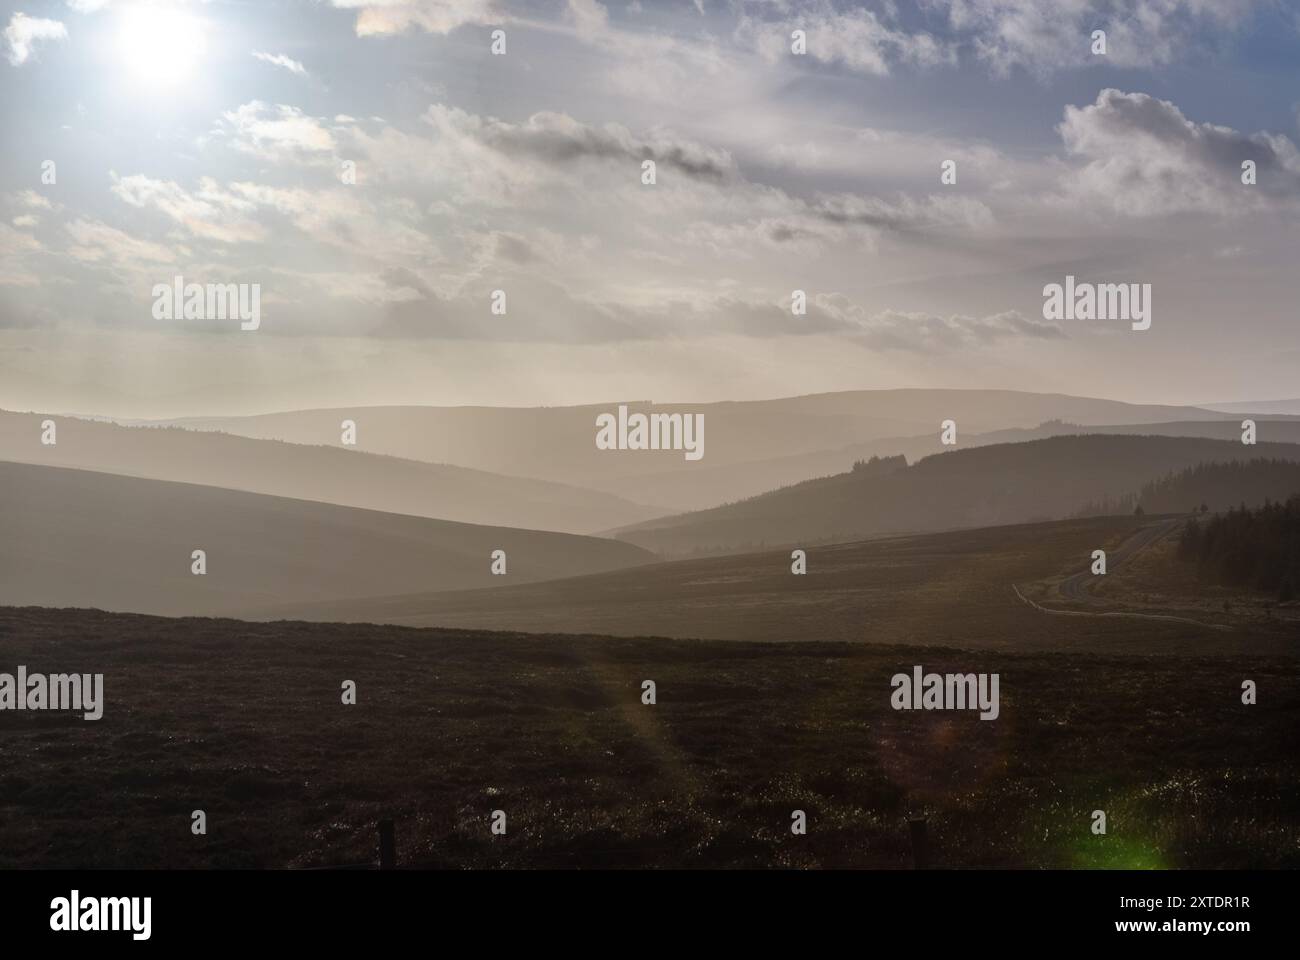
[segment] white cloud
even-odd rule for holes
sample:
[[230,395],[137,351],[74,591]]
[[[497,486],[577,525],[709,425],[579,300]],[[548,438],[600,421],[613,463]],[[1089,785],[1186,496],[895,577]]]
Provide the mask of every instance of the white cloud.
[[252,55],[256,58],[271,65],[283,68],[298,76],[307,76],[307,71],[302,63],[282,54],[271,54],[259,51],[253,51]]
[[508,19],[493,0],[331,0],[334,7],[358,10],[355,26],[356,36],[370,36],[397,33],[413,27],[433,33],[445,34],[463,25],[500,23]]
[[886,310],[871,315],[843,295],[831,294],[812,297],[808,312],[809,317],[829,319],[828,330],[834,333],[837,329],[875,349],[914,351],[935,354],[996,344],[1012,339],[1066,339],[1061,326],[1038,319],[1026,317],[1014,310],[980,317],[958,314],[943,316],[930,313]]
[[31,209],[53,210],[53,206],[51,201],[43,195],[31,189],[27,189],[12,195],[12,199],[19,205]]
[[736,174],[735,163],[726,151],[708,147],[661,130],[635,135],[619,124],[588,125],[562,113],[537,112],[522,123],[513,123],[471,115],[464,112],[435,105],[426,114],[426,119],[443,133],[453,130],[507,155],[535,159],[553,165],[564,165],[590,160],[627,163],[629,170],[637,169],[643,160],[652,159],[662,168],[668,168],[693,179],[720,181]]
[[64,39],[67,35],[65,26],[60,21],[30,17],[21,12],[14,12],[3,34],[7,47],[7,57],[11,65],[17,66],[29,61],[38,42]]
[[[1266,133],[1245,134],[1228,127],[1188,120],[1175,104],[1143,94],[1104,89],[1094,103],[1081,107],[1068,106],[1058,129],[1068,154],[1084,162],[1071,179],[1071,196],[1112,213],[1134,216],[1153,216],[1183,212],[1229,213],[1258,208],[1270,202],[1300,200],[1300,152],[1287,137]],[[1249,187],[1241,182],[1243,160],[1256,162],[1257,184]]]
[[229,194],[210,178],[201,178],[198,191],[189,192],[173,181],[155,180],[142,175],[135,175],[119,178],[114,174],[112,192],[125,202],[135,207],[156,209],[187,229],[192,235],[228,244],[262,241],[266,234],[265,228],[246,216],[256,209],[255,204]]
[[927,32],[911,32],[889,26],[874,12],[864,9],[837,10],[829,0],[815,0],[786,9],[781,5],[779,19],[756,19],[747,15],[741,18],[736,34],[739,41],[756,49],[763,58],[772,63],[791,57],[792,31],[802,29],[806,36],[806,56],[814,61],[840,65],[857,72],[880,76],[888,75],[895,64],[909,64],[926,68],[956,63],[956,51],[949,43]]
[[708,38],[688,40],[678,36],[646,29],[624,30],[610,24],[607,8],[597,0],[568,0],[567,13],[575,37],[605,57],[601,82],[640,100],[650,99],[665,104],[682,105],[688,98],[695,99],[725,82],[746,83],[737,64],[728,62],[722,51]]
[[237,149],[274,162],[315,158],[324,159],[321,155],[330,153],[337,147],[334,136],[321,120],[304,114],[299,108],[287,105],[271,105],[256,99],[222,115],[224,124],[219,131],[230,136],[232,145]]
[[[836,65],[867,75],[884,76],[900,65],[928,68],[956,64],[961,57],[971,57],[1002,77],[1018,67],[1038,76],[1100,64],[1129,68],[1147,68],[1181,62],[1200,52],[1211,52],[1273,0],[924,0],[919,5],[927,30],[904,26],[898,4],[884,3],[878,12],[825,0],[738,0],[741,11],[735,38],[771,62],[791,58],[791,31],[801,29],[807,33],[807,60]],[[1107,51],[1104,58],[1091,54],[1091,34],[1096,28],[1107,31]]]
[[836,293],[811,297],[806,316],[792,318],[788,302],[759,301],[701,291],[661,289],[653,302],[577,295],[555,282],[513,274],[505,282],[519,307],[511,310],[515,319],[509,326],[485,322],[488,288],[472,288],[450,297],[437,296],[407,271],[388,271],[383,277],[392,288],[384,318],[372,332],[379,337],[562,343],[648,342],[688,338],[706,330],[710,336],[756,339],[821,337],[838,337],[874,350],[937,355],[984,348],[1017,340],[1061,340],[1067,337],[1059,325],[1025,317],[1015,310],[980,316],[886,310],[870,313],[847,295]]
[[7,256],[17,255],[41,250],[41,245],[31,234],[13,229],[6,224],[0,223],[0,251]]
[[883,229],[914,229],[953,227],[972,229],[990,226],[994,218],[988,206],[974,197],[947,194],[929,195],[921,200],[902,193],[894,199],[850,194],[821,196],[807,206],[814,217],[832,224],[855,225]]
[[176,251],[166,246],[139,239],[100,221],[78,219],[66,225],[66,229],[73,242],[66,252],[76,260],[92,263],[108,263],[120,266],[135,268],[144,263],[169,264],[177,261]]
[[[977,57],[1002,76],[1019,66],[1037,75],[1102,63],[1120,67],[1154,67],[1178,62],[1244,24],[1254,10],[1264,7],[1270,0],[1007,0],[936,0],[933,6],[946,8],[950,27],[971,45]],[[1098,28],[1107,33],[1107,51],[1104,58],[1091,54],[1091,33]]]

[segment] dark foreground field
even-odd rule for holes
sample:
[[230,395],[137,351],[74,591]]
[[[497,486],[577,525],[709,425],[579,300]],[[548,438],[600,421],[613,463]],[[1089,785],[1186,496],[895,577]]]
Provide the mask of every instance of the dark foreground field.
[[[910,864],[907,820],[926,816],[937,866],[1124,867],[1300,867],[1300,681],[1293,658],[1255,656],[1197,658],[999,652],[840,643],[753,643],[496,634],[337,624],[270,624],[3,607],[0,611],[0,670],[104,672],[107,704],[101,721],[38,713],[0,713],[0,866],[261,867],[310,866],[374,859],[376,820],[396,819],[400,864],[425,866],[904,867]],[[1001,673],[1001,717],[891,710],[889,678],[915,664],[928,669]],[[507,813],[508,834],[493,837],[488,818],[497,808]],[[1258,683],[1259,704],[1241,705],[1241,680]],[[190,834],[193,809],[207,811],[208,835]],[[343,680],[357,682],[359,705],[340,704]],[[808,835],[791,835],[790,814],[807,811]],[[657,681],[658,704],[641,704],[641,681]],[[1090,833],[1092,810],[1108,816],[1108,835]]]

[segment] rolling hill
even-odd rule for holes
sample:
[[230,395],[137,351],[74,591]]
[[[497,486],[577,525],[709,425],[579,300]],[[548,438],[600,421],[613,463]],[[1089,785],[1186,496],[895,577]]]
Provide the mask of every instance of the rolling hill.
[[1300,493],[1300,464],[1292,460],[1244,459],[1200,464],[1143,485],[1141,489],[1115,501],[1088,504],[1079,513],[1083,516],[1132,512],[1139,505],[1148,514],[1170,513],[1221,512],[1243,506],[1254,508],[1269,502],[1282,502]]
[[783,642],[844,641],[859,644],[907,644],[1024,651],[1083,650],[1149,654],[1296,652],[1295,640],[1281,629],[1250,623],[1233,632],[1218,632],[1182,623],[1103,617],[1058,617],[1037,611],[1017,597],[1011,586],[1087,568],[1092,549],[1113,549],[1156,521],[1127,515],[986,528],[822,546],[807,550],[807,574],[793,575],[788,550],[683,560],[536,584],[275,606],[258,613],[255,620],[295,619],[532,632]]
[[1259,443],[1250,447],[1232,441],[1157,436],[1075,435],[957,450],[924,458],[911,466],[883,475],[848,472],[812,480],[716,508],[650,521],[615,533],[617,537],[665,556],[737,552],[770,546],[852,541],[869,537],[1070,517],[1087,503],[1136,492],[1143,483],[1203,462],[1223,462],[1250,456],[1300,461],[1300,444]]
[[[0,411],[0,460],[65,467],[210,486],[460,522],[588,534],[661,515],[662,511],[611,494],[557,483],[502,475],[461,467],[365,453],[339,445],[340,433],[310,445],[175,428],[127,427],[108,422]],[[41,422],[51,418],[57,426],[57,445],[43,445]]]
[[[696,465],[696,469],[667,471],[623,478],[620,489],[629,500],[683,504],[681,510],[701,510],[807,480],[843,472],[856,461],[877,457],[903,456],[910,462],[950,450],[941,443],[938,429],[921,435],[887,437],[798,455],[715,466]],[[1082,425],[1053,419],[1032,427],[1018,427],[979,433],[960,432],[959,449],[1082,434],[1154,435],[1239,440],[1241,432],[1240,416],[1225,420],[1196,420],[1155,423]],[[1257,419],[1258,441],[1300,443],[1300,419]]]
[[1300,398],[1289,399],[1244,401],[1219,403],[1197,404],[1206,409],[1229,412],[1236,414],[1250,412],[1279,415],[1300,416]]
[[[870,455],[906,453],[913,458],[931,451],[943,419],[956,418],[963,437],[1011,428],[1032,428],[1051,419],[1082,425],[1117,425],[1181,421],[1240,421],[1237,415],[1188,407],[1131,404],[1108,400],[1001,390],[932,390],[908,389],[828,393],[768,400],[695,404],[628,402],[631,412],[703,413],[706,425],[705,457],[689,463],[679,451],[602,451],[595,448],[595,416],[617,408],[619,401],[587,406],[516,408],[460,407],[375,407],[305,410],[244,417],[196,418],[164,422],[196,429],[309,444],[336,444],[342,419],[356,420],[358,450],[540,479],[598,489],[673,512],[698,509],[841,469]],[[889,438],[910,438],[923,442],[912,453],[893,444],[865,449],[844,449]]]
[[[0,604],[76,607],[175,615],[236,615],[269,603],[302,602],[419,590],[439,590],[572,576],[642,564],[653,558],[631,544],[574,535],[457,523],[221,489],[60,468],[0,462]],[[490,554],[498,548],[507,552],[507,575],[490,574]],[[191,555],[196,548],[206,551],[207,574],[191,573]]]

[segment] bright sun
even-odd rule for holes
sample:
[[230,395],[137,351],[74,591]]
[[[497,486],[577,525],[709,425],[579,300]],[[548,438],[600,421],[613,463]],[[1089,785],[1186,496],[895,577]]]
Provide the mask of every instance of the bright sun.
[[200,22],[187,13],[161,5],[134,5],[121,11],[116,47],[126,69],[139,80],[152,83],[176,83],[188,77],[197,65],[204,47],[204,37]]

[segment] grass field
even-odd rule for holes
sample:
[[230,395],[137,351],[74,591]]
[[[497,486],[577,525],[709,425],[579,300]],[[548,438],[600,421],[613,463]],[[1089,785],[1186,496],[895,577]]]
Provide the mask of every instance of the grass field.
[[[158,618],[87,611],[4,608],[0,610],[1,670],[104,672],[107,704],[100,722],[40,713],[0,713],[0,867],[270,867],[322,865],[374,859],[376,820],[396,819],[400,863],[425,866],[902,867],[910,865],[907,820],[927,817],[937,866],[1126,867],[1300,867],[1300,770],[1294,746],[1300,723],[1300,682],[1294,658],[1257,655],[1186,657],[980,651],[840,642],[757,643],[497,634],[373,626]],[[1001,716],[990,722],[969,713],[895,712],[889,707],[890,676],[917,663],[930,669],[1001,673]],[[1242,706],[1239,686],[1246,677],[1258,683],[1259,704]],[[1090,813],[1099,808],[1109,817],[1107,836],[1090,834]],[[193,809],[207,811],[208,836],[189,832]],[[790,834],[793,809],[807,811],[808,835]],[[508,833],[492,836],[488,817],[506,810]],[[340,703],[340,684],[356,681],[358,705]],[[644,679],[657,682],[657,705],[640,703]]]
[[[1093,549],[1115,549],[1151,520],[1131,517],[1096,518],[996,527],[807,548],[807,574],[792,575],[789,550],[661,563],[608,573],[519,585],[328,602],[271,609],[266,618],[369,622],[476,629],[628,636],[643,635],[784,642],[835,641],[1031,651],[1053,650],[1116,653],[1221,654],[1300,653],[1300,630],[1253,619],[1221,632],[1178,623],[1044,615],[1017,598],[1012,585],[1033,586],[1043,579],[1088,570]],[[1142,609],[1159,613],[1155,598]]]

